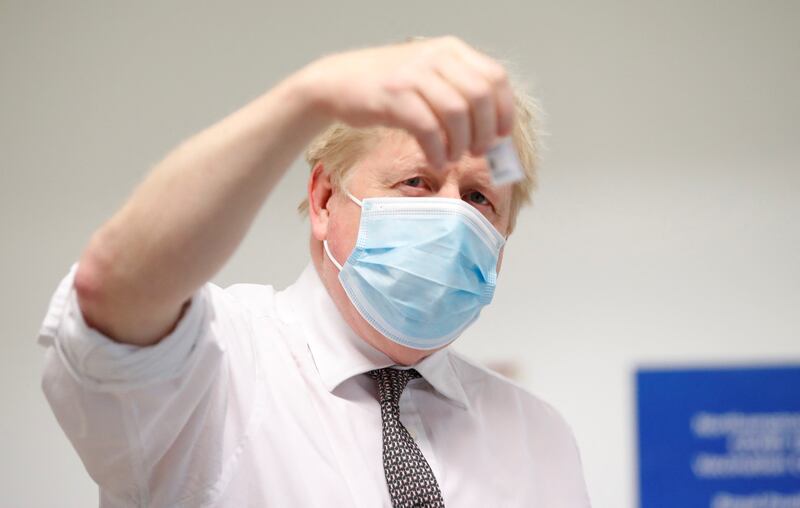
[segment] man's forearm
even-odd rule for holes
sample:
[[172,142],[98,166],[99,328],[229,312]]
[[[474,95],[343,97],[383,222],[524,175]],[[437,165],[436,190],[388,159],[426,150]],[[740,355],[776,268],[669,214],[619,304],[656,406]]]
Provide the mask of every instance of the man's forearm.
[[152,170],[121,209],[95,233],[81,257],[75,284],[83,313],[89,323],[119,341],[142,345],[153,343],[170,331],[180,313],[182,303],[219,270],[239,245],[263,202],[304,146],[325,127],[327,120],[312,108],[305,89],[296,74],[227,117],[183,142]]

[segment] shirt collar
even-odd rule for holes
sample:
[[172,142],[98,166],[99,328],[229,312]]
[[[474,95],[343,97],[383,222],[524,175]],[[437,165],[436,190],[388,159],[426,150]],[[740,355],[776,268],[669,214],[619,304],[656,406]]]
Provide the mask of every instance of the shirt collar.
[[[286,289],[288,301],[306,336],[308,346],[321,379],[327,390],[332,392],[347,379],[371,370],[396,365],[390,357],[373,347],[354,332],[343,318],[318,275],[315,266],[310,262],[293,285]],[[449,347],[435,352],[413,366],[438,394],[462,409],[469,410],[468,399],[452,363]],[[407,368],[399,364],[397,368]]]

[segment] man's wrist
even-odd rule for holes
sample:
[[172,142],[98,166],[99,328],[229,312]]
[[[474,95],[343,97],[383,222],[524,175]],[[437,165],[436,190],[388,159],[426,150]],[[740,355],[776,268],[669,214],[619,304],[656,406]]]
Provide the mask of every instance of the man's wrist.
[[281,102],[289,107],[307,127],[320,131],[326,127],[335,120],[330,104],[323,92],[321,84],[322,80],[315,74],[313,62],[289,76],[277,86],[275,90]]

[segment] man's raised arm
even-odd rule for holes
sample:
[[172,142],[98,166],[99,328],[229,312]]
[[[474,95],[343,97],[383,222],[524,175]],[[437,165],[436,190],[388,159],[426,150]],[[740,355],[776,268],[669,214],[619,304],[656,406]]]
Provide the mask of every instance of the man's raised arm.
[[95,232],[81,256],[74,283],[85,322],[117,341],[141,346],[155,344],[175,327],[191,295],[219,270],[239,245],[265,199],[303,147],[334,119],[358,126],[383,125],[407,130],[414,135],[432,165],[440,168],[447,160],[458,160],[466,149],[477,155],[484,153],[496,137],[511,133],[514,99],[503,67],[455,38],[447,37],[332,55],[313,62],[239,110],[180,144],[146,176],[122,208]]

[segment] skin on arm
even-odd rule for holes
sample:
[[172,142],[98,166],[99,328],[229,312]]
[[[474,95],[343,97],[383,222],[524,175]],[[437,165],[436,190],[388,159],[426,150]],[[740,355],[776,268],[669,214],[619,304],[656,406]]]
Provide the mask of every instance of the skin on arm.
[[123,207],[95,232],[80,257],[75,286],[81,311],[87,323],[116,341],[143,346],[154,344],[172,331],[185,310],[192,294],[224,265],[243,239],[261,205],[301,150],[333,120],[360,127],[379,125],[404,129],[413,136],[433,168],[441,168],[449,161],[458,161],[466,151],[481,156],[497,137],[509,135],[513,121],[513,97],[504,68],[456,38],[445,37],[330,55],[309,64],[245,106],[175,147],[140,183]]

